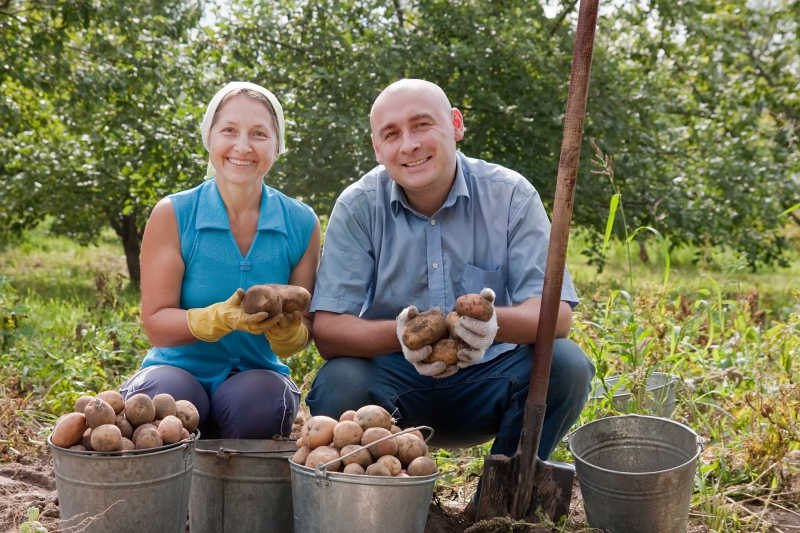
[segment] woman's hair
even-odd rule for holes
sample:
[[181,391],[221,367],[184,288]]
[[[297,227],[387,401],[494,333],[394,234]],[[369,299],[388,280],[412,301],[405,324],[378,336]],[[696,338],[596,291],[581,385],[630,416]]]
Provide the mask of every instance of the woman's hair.
[[[265,105],[271,115],[273,129],[276,135],[280,137],[280,131],[277,118],[276,113],[269,99],[263,94],[251,89],[244,88],[240,88],[232,91],[225,95],[217,107],[211,122],[211,128],[215,124],[220,110],[229,99],[238,95],[243,95],[255,100]],[[276,139],[275,148],[276,158],[279,154],[280,149],[279,144],[279,139]]]

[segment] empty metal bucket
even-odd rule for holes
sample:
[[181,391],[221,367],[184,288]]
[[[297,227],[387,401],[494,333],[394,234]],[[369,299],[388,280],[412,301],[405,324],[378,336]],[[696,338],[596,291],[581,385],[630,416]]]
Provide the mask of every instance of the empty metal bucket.
[[[675,408],[675,391],[678,381],[678,376],[660,372],[654,372],[646,379],[645,390],[646,396],[641,407],[654,415],[667,418],[671,416]],[[614,392],[611,403],[616,410],[623,412],[629,412],[633,407],[633,394],[621,384]],[[591,399],[599,400],[605,397],[605,388],[599,384],[591,394]],[[607,389],[612,390],[619,384],[620,376],[612,376],[604,380]]]
[[702,449],[699,438],[696,433],[684,425],[668,419],[641,415],[627,415],[599,419],[580,427],[569,436],[569,448],[576,461],[576,469],[589,526],[615,533],[684,533],[687,527],[689,506],[697,460]]
[[415,477],[391,477],[347,474],[309,468],[289,461],[291,470],[295,533],[422,533],[425,529],[430,504],[438,473]]
[[112,452],[101,455],[94,452],[76,451],[56,446],[48,438],[48,442],[53,457],[62,529],[94,533],[141,533],[146,532],[185,533],[191,480],[193,439],[157,448],[127,452]]
[[191,533],[231,533],[292,532],[292,495],[288,459],[298,448],[293,440],[243,439],[211,439],[198,441],[195,450],[193,476],[189,507]]

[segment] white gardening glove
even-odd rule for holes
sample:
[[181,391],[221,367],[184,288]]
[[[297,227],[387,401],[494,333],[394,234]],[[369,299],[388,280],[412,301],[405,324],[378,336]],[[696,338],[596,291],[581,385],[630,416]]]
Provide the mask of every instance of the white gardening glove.
[[458,350],[458,368],[464,368],[481,360],[488,348],[493,342],[498,329],[496,312],[494,308],[495,292],[489,288],[485,288],[480,291],[480,296],[492,304],[492,314],[488,321],[483,321],[467,316],[462,316],[453,328],[456,336],[461,339],[466,346]]
[[455,373],[458,369],[455,364],[449,367],[442,361],[436,361],[432,363],[423,363],[422,361],[430,355],[432,351],[432,346],[430,345],[414,350],[409,348],[404,344],[402,339],[407,321],[413,318],[419,314],[418,310],[414,305],[404,308],[396,319],[396,334],[401,346],[404,357],[413,365],[419,374],[439,378],[446,377]]

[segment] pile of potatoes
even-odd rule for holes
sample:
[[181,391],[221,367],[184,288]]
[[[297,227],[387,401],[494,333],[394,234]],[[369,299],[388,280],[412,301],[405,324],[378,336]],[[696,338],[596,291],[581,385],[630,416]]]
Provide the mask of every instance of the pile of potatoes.
[[136,394],[125,400],[118,391],[108,390],[99,393],[95,396],[83,395],[76,402],[74,411],[58,418],[50,438],[54,445],[74,450],[104,452],[129,451],[158,447],[188,439],[198,426],[199,414],[195,406],[187,400],[175,400],[170,394],[159,394],[152,398],[142,393]]
[[408,320],[403,335],[403,343],[412,350],[416,350],[432,344],[432,353],[422,361],[429,364],[438,361],[443,361],[448,366],[454,365],[458,363],[457,353],[464,345],[463,341],[455,333],[454,328],[461,316],[469,316],[478,320],[487,321],[491,318],[493,311],[492,306],[493,300],[489,300],[479,294],[471,293],[460,296],[456,301],[455,309],[445,317],[439,308],[435,307],[419,314]]
[[[403,430],[396,426],[390,414],[382,406],[368,405],[358,409],[344,412],[338,420],[325,416],[314,416],[304,421],[300,437],[297,442],[298,449],[291,459],[294,463],[312,468],[340,458],[342,459],[328,466],[326,470],[354,474],[403,477],[431,475],[437,471],[436,461],[428,455],[428,447],[419,429],[399,435]],[[377,440],[394,434],[398,435],[375,444]]]

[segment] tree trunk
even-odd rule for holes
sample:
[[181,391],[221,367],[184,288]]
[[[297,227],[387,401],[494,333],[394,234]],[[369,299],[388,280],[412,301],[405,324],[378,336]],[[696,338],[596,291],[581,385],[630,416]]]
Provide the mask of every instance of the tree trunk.
[[121,215],[117,218],[111,218],[111,225],[122,242],[131,283],[137,286],[140,284],[140,264],[139,259],[141,247],[141,233],[136,224],[136,216],[132,213],[125,215]]

